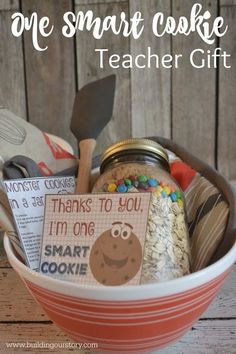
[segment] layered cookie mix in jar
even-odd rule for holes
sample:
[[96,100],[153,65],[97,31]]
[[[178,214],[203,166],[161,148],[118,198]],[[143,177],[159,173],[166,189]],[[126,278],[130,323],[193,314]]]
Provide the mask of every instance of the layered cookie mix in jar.
[[118,143],[111,146],[103,153],[100,171],[101,173],[93,188],[93,192],[112,193],[132,193],[147,192],[151,193],[151,198],[145,245],[144,250],[141,278],[141,283],[149,283],[170,280],[190,273],[190,252],[188,231],[186,221],[184,198],[183,194],[177,183],[170,174],[170,170],[168,156],[166,151],[162,146],[151,140],[145,139],[130,139]]

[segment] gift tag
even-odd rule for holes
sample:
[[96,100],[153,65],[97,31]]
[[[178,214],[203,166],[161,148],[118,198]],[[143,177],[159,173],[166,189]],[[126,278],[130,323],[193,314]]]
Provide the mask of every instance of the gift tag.
[[44,202],[46,194],[53,194],[74,193],[75,187],[75,181],[74,177],[50,177],[48,178],[35,178],[4,181],[5,188],[12,211],[17,230],[23,249],[25,253],[27,262],[29,267],[35,270],[38,270],[42,236],[44,213]]
[[140,282],[141,269],[147,224],[150,199],[151,193],[130,193],[129,195],[125,194],[98,194],[76,195],[46,195],[46,201],[44,226],[40,265],[40,273],[59,279],[76,282],[83,284],[112,286],[117,285],[136,284]]

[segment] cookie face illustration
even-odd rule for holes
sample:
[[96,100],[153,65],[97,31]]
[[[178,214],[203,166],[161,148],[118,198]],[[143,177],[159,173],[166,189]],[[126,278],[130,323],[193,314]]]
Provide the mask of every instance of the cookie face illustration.
[[122,222],[114,222],[110,230],[105,231],[96,241],[93,246],[90,255],[90,267],[93,275],[98,282],[104,285],[110,286],[121,285],[126,283],[132,279],[136,275],[140,268],[142,261],[142,248],[139,239],[132,231],[133,227],[127,223],[123,224]]

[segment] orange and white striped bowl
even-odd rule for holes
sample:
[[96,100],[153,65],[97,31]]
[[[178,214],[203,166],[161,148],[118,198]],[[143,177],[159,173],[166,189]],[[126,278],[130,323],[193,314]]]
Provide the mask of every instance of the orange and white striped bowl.
[[236,259],[236,245],[222,258],[212,265],[200,271],[181,278],[161,283],[131,286],[108,287],[96,286],[86,286],[75,283],[57,280],[40,274],[33,271],[20,262],[14,253],[8,237],[5,234],[4,241],[5,249],[10,263],[19,274],[26,286],[51,319],[70,337],[79,342],[92,343],[98,343],[98,351],[112,353],[143,353],[164,347],[178,340],[197,320],[215,297]]

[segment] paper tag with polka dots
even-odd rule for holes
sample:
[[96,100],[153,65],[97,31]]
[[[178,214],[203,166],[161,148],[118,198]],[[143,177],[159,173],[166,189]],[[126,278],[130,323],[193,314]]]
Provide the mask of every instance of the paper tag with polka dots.
[[69,195],[46,195],[46,202],[40,264],[40,273],[58,279],[72,281],[82,284],[108,286],[139,284],[140,280],[149,208],[151,193],[109,194]]

